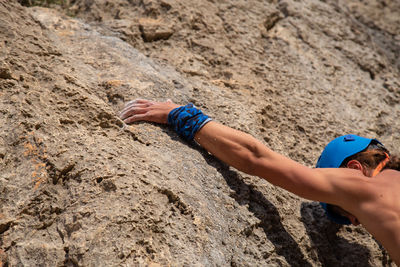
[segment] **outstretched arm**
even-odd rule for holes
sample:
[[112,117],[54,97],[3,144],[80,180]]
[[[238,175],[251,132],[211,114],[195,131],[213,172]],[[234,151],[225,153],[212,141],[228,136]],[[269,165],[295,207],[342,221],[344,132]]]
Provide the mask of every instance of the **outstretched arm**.
[[[229,165],[234,167],[239,170],[249,174],[258,176],[303,198],[327,202],[334,204],[341,204],[339,199],[345,199],[339,195],[342,190],[338,190],[338,186],[343,188],[344,184],[338,185],[336,181],[340,181],[344,179],[337,179],[337,175],[349,176],[349,170],[345,170],[311,169],[273,151],[256,139],[250,135],[215,122],[211,121],[199,130],[195,136],[195,140],[203,147],[212,154]],[[145,100],[136,100],[128,103],[121,113],[121,118],[127,123],[138,121],[150,121],[160,123],[167,123],[167,118],[169,113],[178,106],[169,101],[165,102],[157,102]]]
[[325,182],[322,175],[317,170],[309,168],[273,151],[256,139],[250,135],[215,122],[210,122],[203,127],[195,136],[196,141],[209,152],[221,160],[239,170],[251,175],[254,175],[264,179],[273,184],[289,191],[306,199],[319,200],[325,200],[330,190],[329,184]]

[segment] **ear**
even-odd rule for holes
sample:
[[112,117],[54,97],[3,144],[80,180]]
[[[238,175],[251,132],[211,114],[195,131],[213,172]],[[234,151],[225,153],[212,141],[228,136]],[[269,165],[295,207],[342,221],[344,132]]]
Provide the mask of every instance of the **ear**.
[[348,216],[347,214],[347,218],[351,221],[352,224],[356,226],[360,224],[360,223],[357,218],[353,215],[349,214]]
[[364,169],[362,165],[359,161],[355,160],[350,160],[347,164],[347,168],[360,170],[363,171],[363,169]]

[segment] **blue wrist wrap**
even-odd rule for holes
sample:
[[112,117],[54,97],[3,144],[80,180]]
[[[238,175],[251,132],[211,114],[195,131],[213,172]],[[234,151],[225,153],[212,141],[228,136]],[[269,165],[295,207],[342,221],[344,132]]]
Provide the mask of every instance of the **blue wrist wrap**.
[[193,140],[196,133],[207,123],[212,120],[207,115],[203,114],[201,110],[197,109],[194,105],[190,103],[190,104],[173,109],[168,115],[168,124],[172,125],[174,129],[180,136],[189,141]]

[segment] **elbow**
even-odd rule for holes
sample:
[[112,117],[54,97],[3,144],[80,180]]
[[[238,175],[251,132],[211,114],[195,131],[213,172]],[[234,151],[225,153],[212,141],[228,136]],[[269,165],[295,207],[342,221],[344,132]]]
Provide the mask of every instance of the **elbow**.
[[250,160],[247,165],[246,167],[246,171],[245,172],[250,175],[255,176],[259,176],[259,174],[257,170],[257,165],[256,161]]
[[240,171],[250,175],[254,175],[255,170],[254,166],[256,165],[255,163],[256,161],[254,156],[252,152],[244,148],[242,148],[232,153],[236,155],[235,156],[233,160],[229,162],[230,161],[226,161],[228,164]]
[[245,172],[250,175],[259,177],[265,179],[265,174],[268,173],[269,166],[268,161],[265,160],[265,158],[260,156],[256,154],[251,154],[253,155],[250,155],[247,161],[245,168],[247,169],[243,172]]
[[236,154],[235,160],[230,164],[234,167],[240,171],[250,175],[255,175],[256,171],[258,158],[252,151],[246,148],[242,148],[234,154]]
[[245,162],[243,168],[243,172],[244,172],[250,175],[256,176],[260,175],[259,174],[260,165],[263,160],[263,158],[260,153],[256,152],[258,151],[254,149],[255,150],[248,150],[247,153]]
[[266,155],[265,150],[265,146],[252,137],[250,136],[245,140],[247,141],[242,143],[237,146],[236,153],[232,153],[237,155],[238,163],[235,167],[239,170],[247,174],[255,176],[259,173],[260,163],[265,161]]
[[245,172],[251,175],[256,176],[261,176],[265,171],[266,167],[270,166],[270,164],[273,160],[274,159],[273,154],[269,153],[271,152],[266,146],[254,139],[253,142],[247,144],[246,148],[247,152],[247,158],[245,166],[246,171]]

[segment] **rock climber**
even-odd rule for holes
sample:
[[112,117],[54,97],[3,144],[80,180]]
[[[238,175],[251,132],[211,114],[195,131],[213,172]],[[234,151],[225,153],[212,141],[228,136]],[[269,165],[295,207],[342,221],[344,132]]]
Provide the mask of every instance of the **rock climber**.
[[343,224],[362,224],[386,249],[396,264],[400,265],[400,159],[390,153],[378,140],[366,138],[355,135],[346,135],[336,138],[327,145],[318,160],[316,168],[310,168],[292,160],[271,150],[249,134],[230,128],[214,121],[193,105],[179,106],[170,101],[161,102],[139,99],[128,102],[120,114],[121,119],[127,124],[139,121],[146,121],[171,125],[180,136],[189,141],[194,140],[209,152],[224,162],[243,172],[262,178],[303,198],[320,202],[330,220]]

